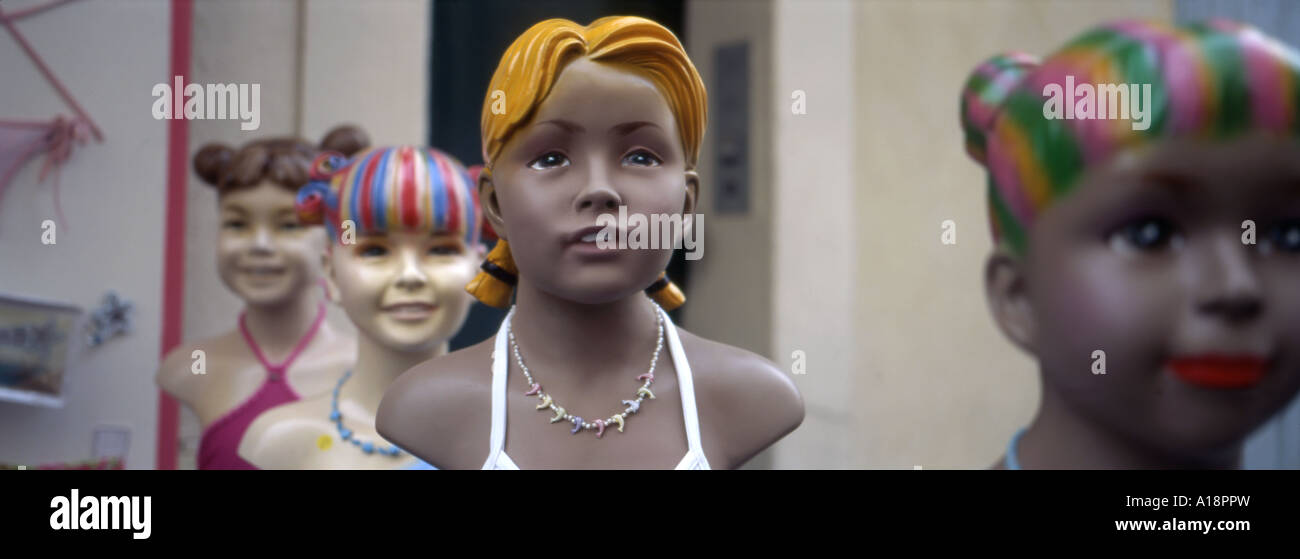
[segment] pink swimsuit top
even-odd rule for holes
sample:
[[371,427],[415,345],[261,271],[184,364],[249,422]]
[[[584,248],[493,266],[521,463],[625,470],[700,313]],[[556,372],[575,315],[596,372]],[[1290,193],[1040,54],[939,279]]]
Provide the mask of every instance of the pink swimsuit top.
[[246,327],[244,314],[240,316],[239,323],[240,331],[255,356],[267,371],[267,376],[257,391],[248,399],[209,425],[202,433],[197,456],[198,469],[222,469],[249,470],[258,468],[240,457],[238,451],[241,440],[251,423],[263,412],[274,407],[299,400],[299,396],[285,380],[288,368],[315,336],[326,314],[323,303],[312,325],[283,363],[276,365],[270,364]]

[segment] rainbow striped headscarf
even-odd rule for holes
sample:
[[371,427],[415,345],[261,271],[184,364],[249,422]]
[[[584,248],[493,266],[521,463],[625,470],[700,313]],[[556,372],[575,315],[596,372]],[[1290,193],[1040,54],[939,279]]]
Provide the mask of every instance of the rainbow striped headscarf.
[[337,154],[324,154],[313,163],[311,181],[298,192],[297,207],[300,219],[307,224],[325,223],[337,243],[342,223],[347,220],[354,221],[357,235],[380,234],[397,230],[460,234],[468,247],[480,243],[482,216],[475,185],[466,169],[454,158],[436,149],[412,146],[371,148],[348,160]]
[[[989,209],[995,240],[1015,253],[1023,253],[1033,219],[1051,203],[1069,193],[1084,170],[1105,161],[1123,149],[1169,137],[1228,138],[1247,131],[1266,130],[1290,137],[1300,136],[1300,53],[1251,27],[1222,19],[1188,25],[1140,21],[1117,21],[1087,31],[1041,62],[1023,53],[999,55],[978,66],[967,81],[960,100],[967,152],[989,170]],[[1049,119],[1044,116],[1045,87],[1052,83],[1065,90],[1068,77],[1076,84],[1150,84],[1151,98],[1142,100],[1149,113],[1149,128],[1135,131],[1129,119]]]

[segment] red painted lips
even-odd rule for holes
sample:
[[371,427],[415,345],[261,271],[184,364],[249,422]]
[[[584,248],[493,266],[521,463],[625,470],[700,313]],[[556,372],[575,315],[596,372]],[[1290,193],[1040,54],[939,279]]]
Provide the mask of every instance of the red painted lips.
[[1186,357],[1171,359],[1168,363],[1170,369],[1181,379],[1192,384],[1204,387],[1218,389],[1234,389],[1250,387],[1259,382],[1264,376],[1267,363],[1265,359],[1253,356],[1232,356],[1210,355],[1202,356]]

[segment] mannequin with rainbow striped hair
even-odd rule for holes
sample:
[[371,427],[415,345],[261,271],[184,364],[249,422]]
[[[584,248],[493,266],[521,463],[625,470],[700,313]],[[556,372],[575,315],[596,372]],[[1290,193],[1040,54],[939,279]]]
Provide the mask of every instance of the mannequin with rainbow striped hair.
[[349,159],[337,154],[324,154],[313,163],[313,180],[299,191],[296,205],[302,222],[325,224],[332,241],[322,258],[326,278],[358,332],[356,363],[337,380],[331,395],[280,407],[263,415],[250,427],[239,452],[246,460],[263,467],[286,469],[383,468],[425,468],[429,466],[382,438],[373,426],[383,393],[394,379],[412,366],[447,352],[449,340],[463,325],[473,299],[463,291],[484,252],[481,242],[482,215],[470,173],[454,158],[436,149],[412,146],[367,149]]
[[960,99],[967,153],[987,169],[989,214],[996,246],[986,266],[986,290],[996,322],[1011,341],[1037,359],[1042,378],[1041,404],[1031,424],[1014,435],[998,468],[1239,468],[1244,439],[1300,392],[1300,212],[1300,54],[1249,26],[1219,20],[1187,25],[1124,20],[1090,29],[1042,60],[1020,53],[994,57],[973,70]]
[[665,312],[684,303],[684,295],[662,273],[672,254],[671,247],[617,249],[599,246],[600,218],[616,215],[677,216],[690,228],[701,179],[695,170],[707,120],[707,94],[702,80],[677,37],[661,25],[640,17],[605,17],[584,25],[558,18],[539,22],[520,35],[505,51],[485,93],[481,122],[484,167],[477,180],[485,216],[500,240],[467,290],[488,305],[512,308],[495,338],[431,361],[404,375],[386,395],[379,417],[380,432],[432,463],[444,468],[661,468],[696,469],[737,467],[797,427],[803,419],[803,403],[792,381],[765,358],[677,330]]

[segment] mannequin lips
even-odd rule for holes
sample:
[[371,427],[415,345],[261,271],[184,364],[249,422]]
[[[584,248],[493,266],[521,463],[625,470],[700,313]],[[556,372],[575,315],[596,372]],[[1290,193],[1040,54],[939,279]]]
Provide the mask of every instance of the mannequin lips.
[[[602,226],[589,226],[578,230],[568,235],[565,239],[566,248],[575,251],[584,257],[603,257],[610,258],[616,256],[617,248],[601,248],[597,243],[596,239],[598,234],[606,228]],[[623,232],[615,230],[608,242],[616,242]]]
[[383,306],[381,310],[395,320],[404,321],[417,322],[425,320],[432,316],[438,308],[437,304],[432,304],[424,302],[405,302],[403,303],[395,303]]
[[1200,355],[1172,358],[1167,363],[1169,369],[1179,378],[1191,384],[1214,389],[1237,389],[1250,387],[1256,384],[1263,378],[1267,363],[1265,359],[1251,355]]
[[274,282],[285,276],[288,270],[283,266],[259,265],[250,265],[248,266],[242,266],[238,269],[241,274],[250,281],[256,284]]

